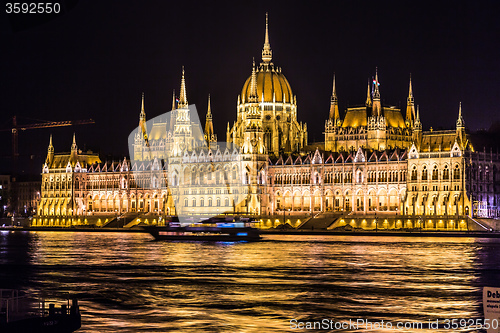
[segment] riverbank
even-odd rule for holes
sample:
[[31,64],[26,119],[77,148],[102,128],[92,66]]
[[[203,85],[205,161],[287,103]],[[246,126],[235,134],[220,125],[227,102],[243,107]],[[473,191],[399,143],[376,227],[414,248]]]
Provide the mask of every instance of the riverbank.
[[[485,238],[500,238],[500,232],[464,231],[444,231],[422,230],[380,230],[376,231],[372,230],[303,230],[289,229],[285,230],[273,229],[265,229],[260,231],[261,235],[318,235],[341,236],[366,236],[389,237],[458,237]],[[80,232],[103,233],[117,232],[124,233],[148,233],[140,227],[132,228],[110,228],[72,227],[68,228],[64,227],[2,227],[0,231],[31,231],[54,232]]]

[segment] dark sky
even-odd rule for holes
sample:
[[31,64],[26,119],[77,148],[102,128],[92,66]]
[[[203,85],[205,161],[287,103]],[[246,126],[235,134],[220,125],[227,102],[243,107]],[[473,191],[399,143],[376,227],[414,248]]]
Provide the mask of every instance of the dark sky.
[[[207,105],[207,94],[211,94],[215,128],[220,140],[225,140],[226,123],[235,121],[237,96],[251,71],[252,56],[259,62],[264,39],[265,13],[269,12],[270,39],[274,63],[282,68],[297,98],[299,120],[309,123],[310,141],[321,141],[324,122],[328,114],[332,76],[336,72],[338,97],[342,113],[347,106],[364,104],[367,81],[378,67],[382,101],[387,104],[405,107],[409,77],[411,72],[416,104],[420,105],[423,128],[454,128],[460,100],[462,102],[465,121],[470,130],[488,128],[493,121],[499,119],[500,91],[500,14],[498,2],[455,1],[434,3],[401,1],[397,3],[346,1],[262,2],[237,4],[233,1],[224,2],[114,1],[62,1],[65,13],[47,22],[34,14],[0,15],[1,43],[0,61],[1,101],[0,128],[10,128],[10,117],[16,114],[21,124],[35,123],[37,119],[54,121],[93,118],[97,124],[76,127],[30,130],[19,135],[22,170],[38,170],[45,156],[49,135],[53,134],[56,152],[69,151],[74,130],[80,147],[119,157],[128,154],[127,136],[138,124],[141,92],[145,92],[147,117],[151,118],[170,110],[172,90],[179,90],[181,67],[185,66],[189,104],[195,103],[200,113],[200,119],[204,119]],[[1,148],[0,173],[6,173],[10,152],[10,132],[0,132]],[[30,165],[25,158],[34,155]]]

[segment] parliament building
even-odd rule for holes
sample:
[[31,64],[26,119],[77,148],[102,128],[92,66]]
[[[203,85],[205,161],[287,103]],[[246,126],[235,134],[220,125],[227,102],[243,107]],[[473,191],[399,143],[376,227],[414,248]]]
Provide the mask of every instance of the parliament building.
[[[455,129],[424,132],[414,97],[410,78],[405,111],[382,103],[377,69],[373,81],[368,84],[365,104],[340,112],[334,76],[329,110],[325,109],[324,142],[308,143],[307,124],[297,121],[298,108],[297,99],[281,68],[274,64],[266,17],[265,40],[260,64],[253,63],[252,70],[237,98],[235,122],[227,124],[226,142],[218,142],[213,126],[214,118],[209,100],[203,129],[194,120],[198,117],[188,103],[185,73],[182,69],[180,95],[178,100],[173,96],[172,112],[152,122],[146,119],[143,95],[137,130],[129,137],[131,156],[120,161],[103,163],[97,154],[79,151],[75,136],[69,153],[55,153],[51,136],[42,175],[41,197],[32,224],[39,226],[66,226],[92,224],[99,226],[110,226],[121,220],[131,226],[138,222],[159,223],[170,215],[181,214],[201,215],[210,206],[212,212],[253,216],[258,219],[262,228],[274,227],[286,223],[298,228],[312,218],[348,221],[356,217],[355,227],[375,228],[369,217],[392,218],[384,221],[386,228],[423,228],[466,229],[464,219],[478,217],[495,217],[499,215],[500,186],[500,158],[499,153],[477,147],[466,129],[460,103],[457,108]],[[238,200],[234,200],[234,193],[239,194]]]

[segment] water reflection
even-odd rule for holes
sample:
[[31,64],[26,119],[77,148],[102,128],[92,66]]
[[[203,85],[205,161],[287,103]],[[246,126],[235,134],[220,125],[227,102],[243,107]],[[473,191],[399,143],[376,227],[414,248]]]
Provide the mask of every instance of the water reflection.
[[83,325],[81,332],[192,332],[207,331],[282,332],[290,330],[290,319],[319,321],[323,319],[344,320],[354,319],[419,321],[431,318],[476,318],[481,316],[481,289],[483,285],[494,285],[500,281],[500,242],[492,240],[454,239],[435,239],[310,236],[266,236],[266,241],[254,243],[153,242],[146,234],[94,233],[25,233],[0,233],[1,285],[61,292],[76,292],[82,301]]

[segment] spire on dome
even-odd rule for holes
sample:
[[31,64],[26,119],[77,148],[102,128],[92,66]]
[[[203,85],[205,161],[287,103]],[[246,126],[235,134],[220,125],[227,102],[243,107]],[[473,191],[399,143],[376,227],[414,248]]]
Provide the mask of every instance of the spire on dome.
[[255,60],[253,60],[252,74],[251,78],[250,87],[249,102],[258,102],[257,86],[257,82],[255,66]]
[[270,63],[270,62],[272,59],[272,52],[269,41],[268,24],[268,13],[266,13],[266,24],[265,41],[264,46],[262,52],[262,61],[265,63]]
[[407,100],[406,122],[405,122],[408,128],[412,123],[412,119],[415,119],[415,114],[414,99],[412,89],[411,75],[410,73],[409,90],[409,94]]
[[187,96],[186,93],[185,76],[184,67],[182,67],[182,75],[181,84],[180,95],[178,104],[178,108],[187,108],[188,106]]

